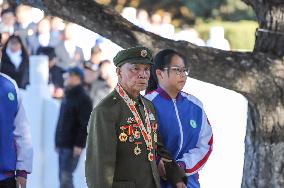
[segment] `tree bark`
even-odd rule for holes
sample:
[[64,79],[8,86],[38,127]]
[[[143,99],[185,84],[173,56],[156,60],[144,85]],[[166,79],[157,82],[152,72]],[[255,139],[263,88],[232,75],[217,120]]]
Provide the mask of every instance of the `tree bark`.
[[[177,50],[185,55],[191,71],[191,77],[236,91],[243,94],[247,98],[250,105],[248,115],[249,115],[246,139],[246,149],[243,180],[242,188],[277,188],[284,187],[284,122],[284,62],[282,58],[284,51],[282,37],[276,36],[264,36],[263,32],[258,36],[254,53],[227,52],[211,48],[202,47],[198,47],[184,41],[175,42],[155,35],[133,25],[111,9],[98,4],[93,0],[86,0],[82,1],[72,0],[21,0],[23,3],[38,7],[53,15],[78,24],[91,30],[111,40],[121,46],[125,48],[137,45],[142,45],[150,48],[155,52],[163,48],[172,48]],[[284,32],[284,26],[282,25],[283,13],[281,0],[274,0],[273,2],[279,3],[279,10],[275,10],[278,6],[271,7],[267,6],[268,0],[245,0],[253,6],[256,11],[258,19],[265,18],[270,25],[266,25],[260,22],[261,29],[277,29],[276,32]],[[273,10],[279,14],[281,18],[274,19],[273,16],[268,16],[269,10]],[[270,54],[256,53],[258,52],[266,52]],[[269,44],[270,40],[273,44]]]
[[269,53],[273,54],[277,56],[284,56],[284,1],[278,0],[243,0],[252,6],[256,14],[257,19],[259,24],[259,27],[256,32],[256,39],[255,44],[254,51],[259,52]]

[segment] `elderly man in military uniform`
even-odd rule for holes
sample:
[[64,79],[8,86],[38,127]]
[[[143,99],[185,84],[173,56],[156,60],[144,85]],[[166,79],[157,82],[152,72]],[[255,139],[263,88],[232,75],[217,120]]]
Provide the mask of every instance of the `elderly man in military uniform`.
[[160,188],[160,175],[170,181],[173,187],[182,188],[186,187],[184,172],[178,167],[164,148],[162,143],[159,139],[157,128],[156,116],[154,108],[150,101],[141,96],[139,92],[146,89],[150,74],[150,67],[152,64],[152,55],[150,50],[144,47],[135,47],[118,52],[114,59],[114,63],[117,68],[118,84],[114,91],[101,101],[92,112],[89,122],[89,133],[87,142],[86,175],[87,183],[89,188]]

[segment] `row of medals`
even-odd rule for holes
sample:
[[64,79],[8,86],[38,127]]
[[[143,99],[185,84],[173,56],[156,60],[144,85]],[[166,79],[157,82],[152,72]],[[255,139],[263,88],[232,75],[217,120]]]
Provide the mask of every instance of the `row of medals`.
[[[123,131],[119,136],[119,140],[122,142],[126,142],[128,140],[132,143],[136,140],[140,139],[141,135],[140,131],[136,130],[135,130],[133,135],[129,136],[124,132],[124,129]],[[139,148],[139,144],[142,144],[142,142],[135,142],[136,145],[134,149],[134,154],[137,156],[141,154],[141,151],[142,153],[140,146]],[[150,150],[149,154],[148,155],[148,159],[149,161],[153,161],[154,156],[152,152],[151,153],[152,148],[147,149]],[[154,142],[157,142],[157,135],[154,129],[153,133],[154,131]]]

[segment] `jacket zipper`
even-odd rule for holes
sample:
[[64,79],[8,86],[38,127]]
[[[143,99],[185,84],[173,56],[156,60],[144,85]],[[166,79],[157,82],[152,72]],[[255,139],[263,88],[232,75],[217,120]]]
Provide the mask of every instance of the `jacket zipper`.
[[181,137],[179,149],[177,153],[176,158],[178,156],[182,148],[183,142],[183,134],[181,121],[179,116],[177,107],[176,103],[176,99],[172,99],[173,101],[176,114],[177,119],[178,121],[180,132],[180,137]]

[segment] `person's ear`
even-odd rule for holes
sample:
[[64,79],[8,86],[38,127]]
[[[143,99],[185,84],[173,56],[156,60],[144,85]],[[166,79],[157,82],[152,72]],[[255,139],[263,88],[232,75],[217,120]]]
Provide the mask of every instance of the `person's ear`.
[[119,67],[116,68],[116,73],[119,78],[121,77],[121,68]]
[[163,79],[163,75],[161,70],[159,69],[158,69],[155,71],[158,79],[161,78],[159,79]]

